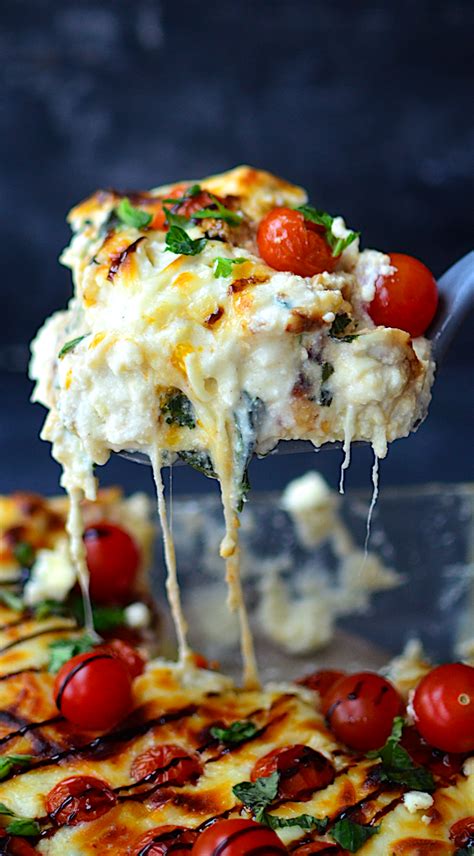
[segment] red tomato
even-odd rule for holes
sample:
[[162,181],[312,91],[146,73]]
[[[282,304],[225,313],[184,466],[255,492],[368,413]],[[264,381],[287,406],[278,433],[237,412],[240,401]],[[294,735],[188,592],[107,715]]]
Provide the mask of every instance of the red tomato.
[[122,661],[117,658],[99,650],[77,655],[63,665],[56,677],[54,688],[54,696],[58,709],[64,717],[77,726],[84,729],[105,731],[111,728],[127,715],[132,706],[131,678],[128,670]]
[[329,726],[337,738],[353,749],[366,751],[383,746],[391,732],[394,717],[398,715],[402,708],[402,701],[396,689],[384,678],[373,672],[361,672],[343,677],[332,686],[323,699],[322,708]]
[[327,841],[322,841],[318,842],[313,842],[302,845],[295,850],[291,851],[292,856],[311,856],[324,850],[324,856],[327,856],[332,853],[342,856],[342,853],[348,852],[343,850],[341,854],[339,846],[335,844],[333,845]]
[[139,838],[131,851],[131,856],[165,856],[168,854],[175,856],[190,856],[192,845],[196,838],[197,834],[195,830],[169,825],[164,825],[150,830]]
[[33,847],[23,838],[15,836],[11,836],[4,830],[0,828],[0,853],[6,856],[37,856],[38,851]]
[[[153,214],[153,218],[150,224],[149,228],[156,230],[162,230],[167,228],[166,223],[165,212],[163,208],[163,204],[162,199],[155,199],[145,205],[147,211]],[[185,194],[187,187],[183,184],[179,184],[166,193],[166,198],[179,198]],[[171,206],[167,204],[165,207],[169,208]]]
[[463,753],[474,750],[474,667],[459,663],[444,664],[434,669],[423,678],[416,689],[413,700],[413,707],[417,729],[426,741],[437,748],[448,752]]
[[175,786],[180,786],[199,777],[202,771],[202,766],[198,757],[188,752],[183,748],[174,744],[163,744],[152,748],[137,756],[132,764],[130,775],[136,782],[149,777],[155,784],[171,784]]
[[73,776],[58,783],[49,793],[46,798],[46,810],[52,822],[58,826],[66,825],[71,826],[86,821],[92,821],[109,811],[116,804],[117,799],[112,789],[103,780],[89,776]]
[[333,766],[327,758],[310,747],[300,744],[272,750],[256,762],[251,774],[251,780],[254,781],[259,778],[266,777],[277,771],[280,775],[278,790],[278,797],[282,799],[297,800],[308,799],[314,791],[324,788],[334,780],[335,774]]
[[263,260],[271,267],[280,271],[289,271],[300,276],[307,277],[326,271],[332,272],[335,268],[337,259],[332,256],[332,252],[322,233],[321,227],[305,220],[302,213],[282,206],[271,210],[260,222],[257,235],[258,249]]
[[429,745],[421,736],[414,726],[406,726],[403,731],[401,743],[415,763],[420,766],[427,767],[443,785],[454,783],[455,777],[460,774],[465,759],[465,755],[453,753],[444,752]]
[[469,845],[474,846],[474,816],[468,816],[454,823],[450,828],[450,838],[453,842],[455,847],[460,848],[468,847]]
[[215,204],[215,200],[210,195],[207,191],[204,190],[199,193],[186,199],[185,201],[177,206],[177,213],[191,219],[194,213],[202,209],[207,208]]
[[297,680],[296,683],[319,693],[321,700],[324,696],[333,685],[333,684],[346,674],[345,672],[336,670],[326,670],[322,669],[314,672]]
[[146,660],[136,648],[123,640],[114,638],[98,649],[115,657],[126,666],[132,679],[136,678],[144,672]]
[[90,575],[90,591],[92,600],[98,603],[123,603],[130,599],[140,563],[140,551],[130,534],[120,527],[106,521],[102,521],[86,528],[84,535],[86,551],[87,563]]
[[390,256],[391,265],[397,269],[393,275],[377,278],[375,296],[368,309],[370,315],[375,324],[402,329],[414,337],[420,336],[426,331],[434,317],[438,302],[438,294],[436,282],[431,272],[422,262],[408,255],[393,252]]
[[191,856],[246,856],[254,853],[260,856],[279,856],[279,854],[288,854],[286,849],[274,831],[263,825],[251,820],[239,819],[220,820],[205,829],[198,837],[192,849]]

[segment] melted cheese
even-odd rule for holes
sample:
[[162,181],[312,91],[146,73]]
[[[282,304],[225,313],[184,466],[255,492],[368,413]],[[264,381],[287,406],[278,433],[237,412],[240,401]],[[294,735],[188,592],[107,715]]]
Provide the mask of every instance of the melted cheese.
[[[377,276],[387,273],[387,257],[375,251],[360,251],[356,241],[340,257],[335,271],[306,278],[270,269],[257,254],[256,232],[260,218],[276,205],[299,206],[307,200],[305,192],[270,174],[244,166],[201,181],[202,189],[218,194],[241,212],[242,223],[234,228],[213,218],[186,225],[190,239],[206,238],[206,245],[196,256],[171,253],[163,229],[139,230],[112,220],[119,198],[114,192],[99,192],[71,211],[70,220],[75,236],[61,259],[72,269],[76,292],[67,310],[48,320],[33,345],[32,376],[36,381],[34,397],[49,409],[42,436],[53,443],[53,454],[63,466],[62,483],[71,496],[70,533],[78,577],[86,594],[87,582],[82,550],[79,496],[95,497],[96,486],[92,464],[104,464],[112,451],[131,449],[152,454],[168,571],[167,586],[183,663],[190,658],[177,586],[174,552],[166,516],[159,468],[181,452],[207,460],[220,482],[226,529],[220,552],[225,561],[230,605],[240,616],[245,686],[256,686],[258,678],[239,575],[238,508],[243,495],[246,465],[253,452],[265,453],[281,439],[309,439],[317,448],[328,441],[343,440],[345,457],[341,473],[341,490],[353,439],[371,441],[377,458],[385,457],[388,442],[407,433],[426,415],[433,372],[428,343],[424,339],[413,342],[404,331],[374,326],[366,311]],[[193,420],[168,418],[165,403],[171,390],[185,396],[192,408]],[[354,339],[334,336],[330,327],[338,314],[346,314],[358,336]],[[170,190],[168,186],[138,196],[139,206],[154,211]],[[234,262],[229,276],[216,275],[216,257],[222,256]],[[335,218],[333,232],[341,237],[347,232],[342,218]],[[323,381],[323,364],[333,367],[329,380]],[[59,357],[60,349],[73,338],[77,343]]]

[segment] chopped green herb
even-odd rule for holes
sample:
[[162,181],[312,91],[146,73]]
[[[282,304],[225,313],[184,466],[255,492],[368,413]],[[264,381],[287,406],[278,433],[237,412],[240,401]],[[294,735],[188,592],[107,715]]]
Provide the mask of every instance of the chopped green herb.
[[15,817],[14,812],[2,803],[0,801],[0,815],[8,816],[11,817]]
[[[93,606],[92,611],[93,621],[95,629],[99,634],[105,633],[125,624],[125,612],[123,608],[119,606]],[[72,612],[77,621],[80,625],[84,625],[84,608],[82,598],[79,597],[72,602]]]
[[233,266],[242,264],[248,260],[244,257],[240,257],[235,259],[231,259],[219,256],[214,259],[213,274],[214,278],[227,277],[231,277]]
[[216,726],[211,727],[210,732],[213,737],[225,743],[237,744],[253,737],[258,731],[257,727],[253,722],[246,720],[233,722],[228,728],[224,728]]
[[121,222],[128,226],[135,228],[139,230],[146,228],[151,222],[153,218],[153,215],[139,208],[134,207],[128,198],[129,197],[123,197],[116,209],[116,213]]
[[20,597],[12,592],[8,590],[0,590],[0,602],[3,602],[5,606],[13,610],[20,612],[24,610],[24,605]]
[[379,749],[367,753],[367,757],[372,759],[379,758],[382,764],[379,776],[381,781],[386,781],[407,786],[412,790],[417,790],[429,792],[435,790],[435,783],[431,772],[422,767],[415,764],[405,749],[400,745],[404,724],[403,717],[396,717],[393,722],[392,731],[384,746]]
[[299,827],[306,830],[312,830],[316,829],[321,835],[326,831],[328,823],[328,818],[320,819],[314,817],[308,814],[303,814],[292,817],[280,817],[264,812],[260,822],[273,829],[281,829],[289,827]]
[[167,424],[174,424],[182,427],[195,428],[196,424],[193,405],[184,393],[178,389],[172,389],[167,395],[165,400],[161,407],[161,411],[165,416],[165,420]]
[[334,368],[332,364],[328,362],[325,362],[322,366],[322,383],[325,383],[334,372]]
[[333,839],[345,849],[354,854],[368,839],[379,832],[380,826],[364,826],[346,818],[338,821],[331,829],[330,834]]
[[65,343],[60,350],[58,354],[58,358],[61,358],[70,351],[73,350],[88,334],[86,334],[75,338]]
[[178,453],[178,457],[185,463],[204,475],[209,478],[217,479],[218,477],[214,469],[212,461],[210,457],[206,452],[190,450],[188,451],[182,451]]
[[214,194],[208,193],[212,200],[212,207],[208,207],[192,213],[192,218],[197,219],[213,218],[222,220],[230,225],[239,225],[243,219],[242,215],[229,209],[221,203],[219,199]]
[[188,188],[182,197],[176,198],[170,197],[162,200],[163,203],[171,203],[175,205],[179,205],[183,203],[189,199],[197,195],[201,192],[201,187],[199,184],[195,184]]
[[27,765],[34,757],[33,755],[25,754],[10,754],[12,755],[0,756],[0,780],[7,778],[15,767],[19,767]]
[[332,323],[329,333],[330,337],[340,342],[350,342],[357,338],[359,334],[343,335],[344,331],[351,322],[351,318],[345,313],[341,313],[337,315]]
[[207,243],[207,238],[192,239],[182,227],[177,225],[172,225],[166,234],[165,242],[168,250],[178,255],[197,255],[203,250]]
[[71,611],[61,602],[49,599],[41,602],[35,607],[34,613],[36,619],[41,620],[51,616],[67,616]]
[[266,809],[276,797],[278,792],[279,773],[276,771],[269,776],[260,778],[253,782],[247,782],[245,781],[235,785],[232,789],[234,794],[247,808],[251,810],[256,821],[260,822],[265,813]]
[[35,560],[35,551],[31,544],[25,541],[21,541],[14,545],[13,551],[15,558],[22,567],[27,568],[31,568]]
[[39,823],[36,820],[28,818],[15,818],[6,826],[6,832],[10,835],[28,837],[34,837],[39,835],[41,830]]
[[59,639],[49,644],[50,652],[50,658],[47,670],[51,673],[57,673],[63,665],[70,659],[79,654],[85,653],[93,649],[94,645],[93,640],[87,635],[73,639]]
[[304,205],[296,208],[296,210],[302,213],[305,219],[310,221],[325,228],[325,240],[330,247],[334,258],[338,257],[354,240],[360,236],[360,232],[349,232],[348,236],[344,238],[337,238],[332,231],[332,226],[335,218],[326,212],[309,205]]
[[174,226],[181,227],[189,225],[189,219],[187,216],[176,213],[169,209],[163,206],[163,210],[165,214],[165,219],[168,226],[170,227]]

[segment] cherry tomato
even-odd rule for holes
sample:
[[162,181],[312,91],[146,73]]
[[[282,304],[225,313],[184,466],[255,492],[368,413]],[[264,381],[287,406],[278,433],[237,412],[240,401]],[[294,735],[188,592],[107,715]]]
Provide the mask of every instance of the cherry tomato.
[[403,731],[401,743],[415,763],[429,769],[443,785],[453,784],[456,776],[460,774],[465,758],[462,754],[445,752],[435,748],[427,743],[421,736],[418,731],[414,726],[406,726]]
[[345,672],[336,670],[326,670],[322,669],[314,672],[297,680],[296,683],[319,693],[321,700],[335,682],[345,675]]
[[447,752],[464,753],[474,750],[474,667],[459,663],[444,664],[434,669],[421,680],[416,689],[413,700],[413,707],[416,725],[423,738],[432,745]]
[[120,527],[106,521],[102,521],[86,528],[84,535],[86,551],[87,563],[90,575],[90,591],[92,600],[98,603],[123,603],[130,599],[140,563],[140,551],[130,534]]
[[194,213],[202,209],[210,207],[215,204],[215,200],[210,195],[207,191],[204,190],[190,197],[177,206],[177,213],[191,219]]
[[383,746],[391,732],[394,717],[398,715],[402,708],[402,701],[396,689],[384,678],[373,672],[361,672],[343,677],[332,686],[323,698],[322,709],[329,726],[337,738],[353,749],[366,751]]
[[393,275],[377,278],[375,296],[368,309],[369,314],[376,325],[398,328],[408,332],[413,337],[421,336],[428,328],[435,314],[438,302],[438,294],[436,282],[431,272],[422,262],[408,255],[393,252],[390,256],[391,265],[396,269]]
[[[162,199],[157,199],[148,204],[145,205],[148,212],[153,214],[153,218],[150,224],[149,228],[156,230],[162,230],[166,228],[166,219]],[[165,198],[179,198],[185,194],[187,187],[183,184],[179,184],[166,193]],[[165,207],[170,208],[170,204],[166,204]]]
[[137,648],[133,646],[121,639],[114,638],[98,649],[115,657],[126,666],[132,679],[136,678],[144,672],[146,661]]
[[199,835],[192,849],[191,856],[244,856],[255,853],[261,856],[278,856],[278,854],[288,854],[286,849],[274,831],[265,826],[254,821],[237,818],[219,821],[208,827]]
[[175,856],[190,856],[192,845],[196,838],[198,833],[194,830],[170,825],[164,825],[150,830],[139,838],[131,851],[131,856],[165,856],[168,854]]
[[11,836],[4,830],[0,828],[0,853],[6,856],[37,856],[38,851],[33,847],[23,838],[15,836]]
[[152,748],[137,756],[132,764],[130,775],[136,782],[148,777],[158,784],[172,784],[179,787],[190,781],[196,780],[202,772],[202,766],[198,757],[188,752],[183,748],[174,744],[163,744]]
[[332,764],[325,756],[308,746],[300,744],[294,745],[273,750],[258,760],[251,773],[251,781],[268,776],[276,771],[280,774],[278,790],[278,795],[280,799],[299,800],[308,799],[314,791],[322,789],[331,784],[335,777],[335,772]]
[[460,848],[468,847],[469,845],[474,846],[474,816],[468,816],[454,823],[450,828],[450,838],[453,842],[455,847]]
[[332,252],[320,227],[304,219],[303,214],[290,208],[280,207],[271,210],[260,222],[257,235],[258,249],[263,260],[271,267],[280,271],[288,271],[304,277],[309,277],[324,271],[332,272],[335,268],[337,259],[332,256]]
[[68,825],[72,826],[85,821],[92,821],[109,811],[116,804],[117,799],[112,789],[103,780],[89,776],[72,776],[58,783],[49,793],[46,798],[46,810],[52,822],[58,826]]
[[126,665],[116,657],[99,650],[77,655],[63,665],[56,677],[54,688],[54,696],[58,709],[64,717],[77,726],[84,729],[105,731],[111,728],[127,715],[132,706],[131,677]]

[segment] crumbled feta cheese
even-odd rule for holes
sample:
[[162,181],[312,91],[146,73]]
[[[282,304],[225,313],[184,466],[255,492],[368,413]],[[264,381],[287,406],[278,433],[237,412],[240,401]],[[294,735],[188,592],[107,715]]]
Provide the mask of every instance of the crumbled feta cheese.
[[433,818],[429,815],[422,815],[421,818],[421,820],[425,825],[429,825],[432,821]]
[[471,756],[465,760],[463,767],[463,773],[466,777],[473,776],[474,776],[474,756]]
[[412,791],[405,793],[403,799],[406,809],[413,814],[418,811],[427,809],[432,806],[434,801],[432,796],[429,793],[417,791]]
[[53,549],[43,549],[38,551],[36,559],[32,569],[30,578],[26,584],[24,591],[24,600],[27,605],[32,606],[46,600],[64,601],[66,597],[76,582],[76,573],[71,560],[67,539],[61,539]]
[[390,264],[390,257],[387,255],[375,250],[365,250],[359,255],[354,272],[359,285],[361,298],[365,303],[369,303],[374,299],[376,282],[379,276],[387,276],[393,274],[395,270]]
[[327,312],[322,316],[322,320],[327,323],[332,323],[335,319],[335,313],[331,312]]
[[149,609],[147,605],[141,602],[136,602],[127,606],[124,611],[125,617],[125,622],[128,627],[135,629],[142,629],[149,626],[151,617]]

